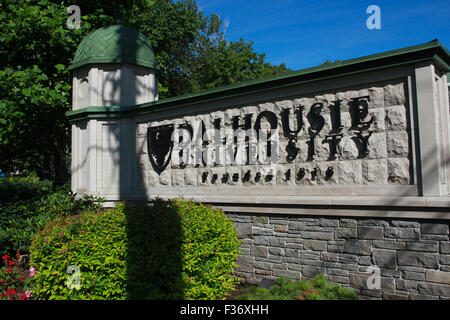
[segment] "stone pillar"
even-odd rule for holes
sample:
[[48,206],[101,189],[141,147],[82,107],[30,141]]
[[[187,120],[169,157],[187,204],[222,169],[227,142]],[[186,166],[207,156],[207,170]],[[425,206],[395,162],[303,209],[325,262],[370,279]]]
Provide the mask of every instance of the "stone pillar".
[[[133,173],[129,172],[133,165],[126,162],[127,155],[134,151],[135,129],[132,122],[128,119],[87,119],[73,122],[72,127],[72,190],[80,196],[85,193],[96,195],[116,195],[133,192],[129,189],[133,184],[132,180]],[[93,64],[75,70],[73,81],[73,110],[88,109],[106,107],[121,109],[138,104],[154,101],[158,99],[156,74],[154,69],[128,64]]]
[[423,196],[440,196],[449,194],[449,184],[448,165],[446,162],[450,159],[449,150],[449,142],[448,129],[449,125],[448,108],[448,92],[446,86],[446,75],[441,73],[434,65],[429,62],[416,65],[415,72],[415,80],[417,108],[418,136],[419,137],[420,169],[421,173],[419,178],[421,183]]

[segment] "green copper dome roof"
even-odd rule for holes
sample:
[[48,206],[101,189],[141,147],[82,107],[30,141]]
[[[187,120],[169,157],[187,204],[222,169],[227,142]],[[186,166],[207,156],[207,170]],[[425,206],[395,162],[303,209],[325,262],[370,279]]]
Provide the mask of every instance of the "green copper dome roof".
[[142,33],[122,25],[111,25],[99,29],[91,33],[82,41],[78,47],[71,65],[68,69],[75,69],[87,64],[96,63],[129,63],[149,68],[158,69],[154,53],[151,44]]

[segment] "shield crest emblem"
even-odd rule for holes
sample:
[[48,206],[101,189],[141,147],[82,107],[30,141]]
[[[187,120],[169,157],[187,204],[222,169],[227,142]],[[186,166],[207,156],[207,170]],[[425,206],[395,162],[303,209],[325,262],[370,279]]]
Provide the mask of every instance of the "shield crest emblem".
[[171,155],[173,147],[172,135],[174,130],[174,124],[166,125],[152,127],[148,127],[147,134],[147,144],[149,159],[151,163],[154,170],[159,174],[165,170],[171,159]]

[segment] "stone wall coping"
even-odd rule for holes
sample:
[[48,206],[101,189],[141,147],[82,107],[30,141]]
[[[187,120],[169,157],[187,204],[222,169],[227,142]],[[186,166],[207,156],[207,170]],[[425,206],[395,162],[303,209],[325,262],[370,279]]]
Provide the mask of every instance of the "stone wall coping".
[[[193,195],[185,194],[184,198],[213,205],[227,212],[235,212],[265,214],[321,215],[328,216],[353,216],[386,218],[384,217],[400,218],[441,219],[450,220],[450,197],[416,197],[360,196],[298,196],[294,197],[290,196],[236,196],[232,199],[228,196],[209,196],[194,194]],[[106,200],[105,206],[109,206],[113,205],[117,197],[111,196],[112,197],[104,196]],[[168,199],[178,197],[175,195],[165,195],[162,194],[155,196],[164,199]],[[129,196],[129,199],[134,198]]]

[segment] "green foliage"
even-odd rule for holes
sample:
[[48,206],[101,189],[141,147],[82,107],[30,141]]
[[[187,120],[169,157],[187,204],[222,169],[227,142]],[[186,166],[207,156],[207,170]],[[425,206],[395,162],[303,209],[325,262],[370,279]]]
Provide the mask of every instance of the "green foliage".
[[[115,209],[107,211],[88,211],[81,215],[69,217],[61,217],[51,222],[39,233],[35,237],[30,248],[31,258],[30,263],[37,271],[33,280],[33,297],[39,299],[124,299],[126,295],[126,238],[124,206],[119,204]],[[79,290],[67,286],[68,277],[67,268],[72,265],[78,266],[81,272],[81,286]]]
[[185,299],[221,299],[235,287],[238,282],[237,278],[231,275],[233,268],[236,267],[234,261],[238,258],[240,241],[238,239],[233,223],[227,218],[222,210],[195,203],[191,201],[176,200],[175,204],[178,208],[181,217],[184,233],[184,240],[182,249],[183,263],[183,279],[185,283]]
[[301,280],[295,281],[281,277],[277,279],[275,283],[269,290],[261,287],[254,287],[246,288],[243,294],[235,298],[237,299],[244,300],[357,300],[358,298],[354,291],[351,289],[342,288],[340,285],[328,283],[324,275],[319,274],[312,280]]
[[[33,295],[39,299],[223,299],[235,286],[238,280],[231,275],[239,248],[239,242],[232,223],[220,210],[207,207],[190,201],[178,200],[171,201],[155,200],[148,205],[144,203],[130,203],[117,205],[115,209],[107,211],[88,212],[75,217],[63,217],[48,224],[44,230],[35,236],[31,249],[31,264],[37,271],[34,281],[35,285]],[[79,266],[81,273],[81,289],[68,289],[66,282],[69,277],[65,270],[71,265]]]
[[0,161],[3,171],[10,172],[17,170],[34,170],[42,177],[51,177],[50,171],[54,169],[50,161],[63,147],[61,139],[66,135],[66,121],[63,114],[60,110],[70,110],[68,101],[70,86],[64,81],[53,82],[50,86],[50,80],[38,67],[34,66],[23,70],[15,70],[8,68],[0,71],[0,86],[2,90],[0,97],[0,151]]
[[[28,170],[36,172],[40,178],[49,178],[62,184],[67,178],[67,165],[69,136],[67,128],[70,127],[64,113],[70,109],[71,99],[71,75],[67,68],[79,43],[85,34],[92,28],[91,19],[84,20],[80,30],[69,30],[66,26],[66,7],[59,3],[52,3],[47,0],[5,0],[0,3],[0,74],[0,153],[0,167],[5,173]],[[103,21],[100,15],[96,20]]]
[[13,177],[0,179],[0,253],[6,253],[13,254],[18,249],[22,254],[27,252],[34,234],[54,218],[65,215],[70,216],[81,212],[88,209],[96,209],[100,208],[100,203],[102,199],[85,196],[81,199],[76,200],[74,196],[70,191],[68,185],[59,188],[55,190],[51,182],[47,180],[40,181],[37,177],[29,176],[27,177]]

